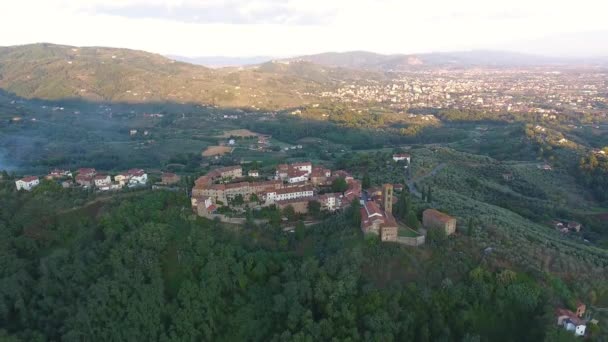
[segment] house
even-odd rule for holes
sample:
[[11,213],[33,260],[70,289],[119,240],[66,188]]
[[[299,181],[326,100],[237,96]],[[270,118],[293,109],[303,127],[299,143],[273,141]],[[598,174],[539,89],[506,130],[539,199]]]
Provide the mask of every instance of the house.
[[213,178],[225,178],[229,179],[236,178],[241,178],[242,176],[242,167],[240,166],[228,166],[230,167],[225,167],[214,170],[212,173]]
[[249,171],[248,172],[248,176],[251,177],[255,177],[255,178],[259,177],[259,171],[257,170],[251,170]]
[[93,168],[81,168],[77,170],[78,175],[92,177],[96,174],[96,170]]
[[506,182],[510,182],[514,180],[514,176],[513,173],[503,173],[502,176],[503,180],[508,181]]
[[76,177],[76,183],[84,187],[89,187],[93,185],[93,176],[85,174],[84,175],[78,174]]
[[119,184],[123,186],[127,184],[129,180],[130,177],[128,173],[120,173],[115,176],[114,177],[114,181]]
[[393,154],[393,157],[392,157],[395,162],[406,161],[409,165],[411,158],[411,156],[410,155],[405,153],[400,153],[402,154]]
[[309,173],[308,172],[304,170],[293,169],[288,172],[288,174],[287,179],[288,183],[298,183],[307,181]]
[[291,168],[301,171],[305,171],[308,176],[312,171],[312,163],[310,162],[298,162],[300,163],[295,163],[291,164]]
[[556,310],[556,315],[557,325],[562,326],[566,330],[574,333],[575,336],[584,336],[586,331],[586,322],[580,318],[577,314],[569,310],[560,308]]
[[341,204],[341,194],[337,193],[329,193],[318,196],[318,200],[321,205],[321,210],[326,210],[332,212],[340,208]]
[[168,172],[164,172],[161,176],[161,183],[165,185],[172,185],[180,182],[180,178],[177,174]]
[[17,191],[22,190],[30,191],[35,187],[39,185],[39,178],[35,176],[29,176],[18,180],[15,182]]
[[93,177],[93,179],[94,183],[97,188],[108,187],[109,187],[111,183],[111,179],[109,175],[99,174],[98,174]]
[[53,179],[72,178],[72,173],[68,170],[53,169],[46,177],[46,178],[50,180]]
[[147,175],[143,169],[132,169],[127,171],[127,173],[129,177],[129,184],[133,186],[138,185],[145,185],[147,182]]
[[423,225],[428,229],[443,229],[448,236],[454,233],[456,229],[456,219],[450,216],[435,209],[428,209],[423,212]]
[[567,223],[567,228],[572,231],[580,232],[582,225],[579,223],[577,222],[571,221]]

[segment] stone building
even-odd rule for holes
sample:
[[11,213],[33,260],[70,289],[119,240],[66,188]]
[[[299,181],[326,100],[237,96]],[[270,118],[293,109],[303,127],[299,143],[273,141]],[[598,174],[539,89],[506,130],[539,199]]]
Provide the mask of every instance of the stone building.
[[435,209],[428,209],[423,212],[423,224],[425,228],[430,229],[443,229],[447,235],[455,234],[456,226],[456,219],[450,216]]

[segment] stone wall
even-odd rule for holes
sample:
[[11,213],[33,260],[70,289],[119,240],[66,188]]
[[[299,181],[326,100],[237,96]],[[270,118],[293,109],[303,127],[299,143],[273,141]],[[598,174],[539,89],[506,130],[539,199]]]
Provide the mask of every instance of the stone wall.
[[426,236],[423,235],[416,237],[397,237],[397,242],[404,245],[416,247],[417,246],[423,245],[425,242],[425,237]]

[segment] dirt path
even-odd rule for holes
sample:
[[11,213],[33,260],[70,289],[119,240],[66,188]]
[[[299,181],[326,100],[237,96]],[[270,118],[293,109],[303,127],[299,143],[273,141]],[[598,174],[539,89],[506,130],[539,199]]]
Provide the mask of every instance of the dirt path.
[[447,166],[447,164],[445,163],[441,163],[428,173],[422,176],[410,180],[406,182],[407,187],[408,186],[410,193],[411,193],[418,197],[421,197],[421,193],[416,189],[416,187],[415,183],[420,181],[428,177],[436,175],[437,173]]

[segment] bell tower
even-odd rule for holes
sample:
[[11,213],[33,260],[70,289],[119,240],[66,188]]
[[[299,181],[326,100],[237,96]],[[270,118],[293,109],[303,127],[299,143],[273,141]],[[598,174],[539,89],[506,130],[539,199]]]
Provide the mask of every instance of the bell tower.
[[392,208],[393,200],[392,202],[393,196],[393,185],[391,184],[384,184],[383,187],[383,203],[384,211],[387,213],[392,213]]

